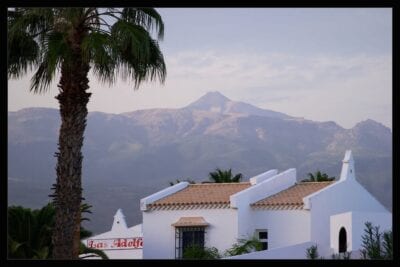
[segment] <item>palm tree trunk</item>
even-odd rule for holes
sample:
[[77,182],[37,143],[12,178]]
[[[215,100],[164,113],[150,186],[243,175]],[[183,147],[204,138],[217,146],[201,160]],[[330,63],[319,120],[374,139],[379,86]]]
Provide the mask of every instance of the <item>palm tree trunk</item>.
[[87,104],[91,94],[86,92],[89,82],[88,78],[89,64],[82,62],[80,50],[74,52],[72,63],[68,64],[64,62],[61,67],[61,77],[59,85],[60,92],[56,99],[58,99],[60,106],[61,124],[58,147],[59,151],[56,155],[58,159],[56,168],[57,176],[54,199],[56,208],[55,223],[55,227],[52,239],[54,247],[53,252],[53,258],[58,259],[79,259],[80,235],[80,218],[81,214],[80,207],[82,198],[81,175],[83,157],[81,151],[83,143],[87,116]]

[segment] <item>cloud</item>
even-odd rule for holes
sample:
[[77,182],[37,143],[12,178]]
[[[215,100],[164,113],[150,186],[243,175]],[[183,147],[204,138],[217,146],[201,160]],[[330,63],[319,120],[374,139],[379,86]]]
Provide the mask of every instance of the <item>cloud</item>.
[[[117,113],[147,108],[172,107],[182,107],[195,100],[207,92],[217,90],[234,100],[248,102],[261,107],[287,113],[294,116],[317,120],[333,120],[346,127],[350,127],[359,121],[368,117],[380,121],[391,128],[391,105],[392,63],[390,55],[368,55],[340,56],[324,55],[304,56],[276,53],[257,53],[250,51],[189,50],[165,55],[168,75],[164,86],[158,82],[144,83],[138,91],[133,91],[133,83],[118,81],[113,87],[99,83],[91,74],[90,79],[90,90],[93,94],[88,106],[90,111],[99,111]],[[35,106],[35,102],[27,89],[30,83],[26,81],[10,82],[13,92],[8,96],[12,107],[21,102],[21,98],[26,97],[25,105]],[[53,97],[57,91],[54,87],[47,98],[53,107],[58,106]],[[45,100],[40,100],[40,106],[44,106]]]
[[206,52],[198,51],[188,51],[171,55],[166,59],[169,67],[169,75],[166,87],[172,87],[184,94],[190,95],[189,90],[195,98],[211,90],[218,90],[235,100],[246,101],[262,107],[289,113],[294,116],[304,117],[317,120],[334,120],[346,127],[351,127],[361,119],[373,118],[391,127],[391,103],[392,61],[389,55],[369,55],[339,56],[317,55],[311,57],[306,57],[283,54],[258,54],[249,52],[231,53],[210,50]]

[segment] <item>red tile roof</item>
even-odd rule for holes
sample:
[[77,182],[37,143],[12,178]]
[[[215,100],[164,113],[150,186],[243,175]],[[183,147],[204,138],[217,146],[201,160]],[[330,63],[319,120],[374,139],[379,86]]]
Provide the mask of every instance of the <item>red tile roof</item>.
[[304,207],[303,198],[311,194],[320,190],[333,183],[333,181],[328,182],[304,182],[298,183],[292,186],[273,195],[251,204],[252,208],[273,209],[300,209]]
[[190,184],[185,188],[175,193],[158,200],[148,205],[149,208],[172,208],[177,206],[204,205],[221,205],[225,206],[230,204],[230,196],[251,186],[250,182],[244,182],[240,183],[216,183],[194,184]]

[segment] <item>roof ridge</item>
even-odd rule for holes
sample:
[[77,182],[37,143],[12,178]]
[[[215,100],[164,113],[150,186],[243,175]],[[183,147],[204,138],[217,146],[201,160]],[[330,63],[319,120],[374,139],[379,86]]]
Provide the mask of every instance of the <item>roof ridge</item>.
[[201,183],[189,184],[189,186],[199,186],[216,185],[246,185],[251,183],[249,182],[241,182],[235,183],[237,182],[233,183],[219,183],[212,182],[208,183]]
[[337,180],[332,180],[334,181],[321,181],[305,182],[299,181],[301,182],[296,182],[296,184],[315,184],[328,183],[332,183],[336,181]]

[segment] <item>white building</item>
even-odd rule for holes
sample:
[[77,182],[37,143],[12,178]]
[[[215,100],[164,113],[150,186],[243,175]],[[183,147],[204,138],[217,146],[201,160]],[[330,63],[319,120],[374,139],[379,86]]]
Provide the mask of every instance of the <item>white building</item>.
[[[142,226],[141,224],[128,228],[123,214],[121,209],[119,209],[114,216],[114,220],[110,231],[94,236],[88,238],[81,241],[89,248],[93,248],[102,250],[110,259],[142,259],[143,238],[142,231]],[[90,257],[89,259],[98,259],[98,257]]]
[[182,182],[151,195],[141,200],[141,209],[143,213],[143,236],[144,242],[143,259],[173,259],[182,257],[183,248],[192,244],[217,248],[220,253],[231,247],[240,238],[248,238],[256,234],[263,243],[265,250],[233,257],[231,259],[297,259],[306,258],[306,249],[316,243],[320,255],[330,259],[331,254],[347,251],[353,251],[353,258],[361,247],[361,238],[366,220],[380,226],[382,231],[392,228],[392,214],[356,181],[354,163],[351,151],[346,151],[339,180],[331,182],[296,182],[296,169],[289,169],[281,173],[271,170],[252,178],[249,182],[237,183],[221,183],[192,184]]

